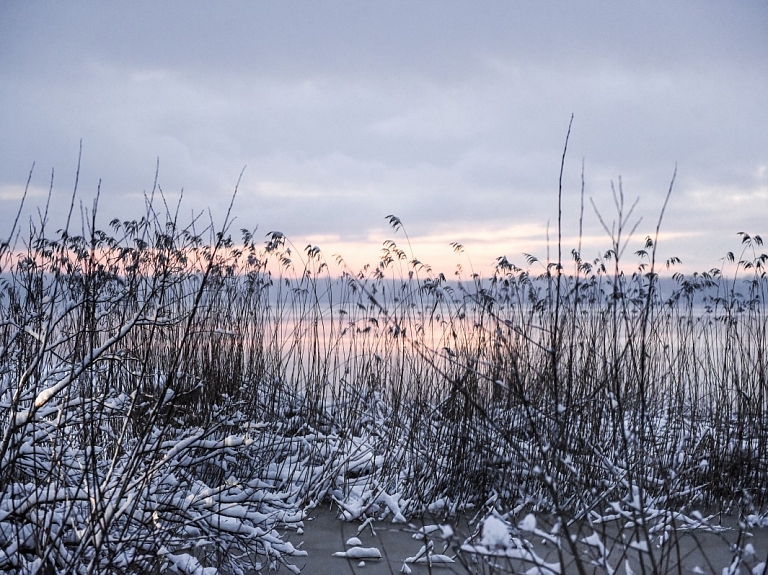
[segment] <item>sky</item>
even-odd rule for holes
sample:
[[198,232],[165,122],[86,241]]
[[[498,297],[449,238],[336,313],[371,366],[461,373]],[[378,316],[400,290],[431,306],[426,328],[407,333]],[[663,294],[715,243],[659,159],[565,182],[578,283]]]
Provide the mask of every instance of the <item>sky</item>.
[[[235,203],[233,230],[282,231],[300,251],[307,244],[317,245],[330,263],[340,253],[352,268],[377,262],[384,239],[405,244],[405,236],[389,227],[386,216],[394,213],[402,222],[416,258],[448,274],[459,264],[487,275],[500,255],[521,266],[529,252],[543,260],[556,254],[560,165],[571,116],[573,120],[564,167],[562,193],[563,253],[577,247],[582,227],[582,254],[589,260],[611,247],[591,202],[610,228],[617,217],[611,190],[622,186],[627,208],[640,198],[627,228],[642,218],[624,256],[629,260],[655,228],[674,173],[675,181],[659,237],[659,258],[680,257],[683,272],[720,267],[726,252],[740,250],[739,231],[768,236],[768,6],[766,0],[709,1],[412,1],[108,2],[0,1],[0,237],[8,234],[33,165],[23,224],[45,203],[53,172],[52,226],[64,224],[82,148],[77,200],[89,208],[100,188],[98,225],[105,229],[110,220],[140,218],[155,178],[171,206],[182,195],[181,220],[202,213],[220,226],[242,171]],[[463,244],[465,254],[455,254],[450,242]],[[583,173],[585,210],[580,218]]]

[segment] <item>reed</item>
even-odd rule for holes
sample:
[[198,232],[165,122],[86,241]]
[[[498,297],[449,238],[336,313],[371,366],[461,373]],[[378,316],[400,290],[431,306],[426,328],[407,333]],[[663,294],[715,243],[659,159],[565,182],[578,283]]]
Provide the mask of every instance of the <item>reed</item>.
[[[658,237],[648,237],[630,274],[624,254],[633,223],[620,186],[615,190],[616,224],[607,228],[610,246],[602,257],[587,262],[575,248],[571,260],[543,263],[529,255],[521,268],[500,257],[491,277],[446,277],[416,259],[400,219],[388,215],[395,237],[384,244],[379,261],[356,272],[327,259],[315,245],[300,250],[278,231],[261,239],[246,229],[234,240],[228,216],[219,228],[198,218],[186,224],[148,200],[146,216],[136,221],[111,220],[108,230],[97,229],[96,206],[84,216],[78,234],[67,228],[52,233],[45,218],[30,224],[22,242],[17,226],[0,248],[0,417],[0,568],[11,571],[117,572],[169,568],[191,572],[200,564],[228,569],[285,564],[302,553],[281,539],[278,529],[299,528],[305,510],[331,501],[348,521],[376,515],[400,520],[423,513],[496,512],[513,524],[530,512],[551,517],[576,570],[585,573],[584,539],[570,536],[611,520],[621,524],[614,546],[629,532],[636,542],[658,543],[659,533],[679,528],[699,510],[731,511],[764,522],[768,473],[766,261],[760,236],[740,233],[742,253],[726,257],[727,269],[662,278],[655,260]],[[662,555],[648,553],[647,570],[662,573],[668,545]]]

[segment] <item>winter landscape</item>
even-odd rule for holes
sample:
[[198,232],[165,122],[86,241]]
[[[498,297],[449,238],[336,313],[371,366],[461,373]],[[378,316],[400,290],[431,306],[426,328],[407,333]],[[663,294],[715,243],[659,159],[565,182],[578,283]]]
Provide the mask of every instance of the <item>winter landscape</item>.
[[[500,256],[491,278],[456,271],[451,279],[416,259],[402,220],[387,215],[392,232],[376,264],[336,276],[318,246],[295,247],[280,231],[260,236],[200,217],[184,223],[175,212],[157,210],[163,199],[149,194],[144,218],[96,227],[97,205],[64,229],[50,230],[45,215],[24,229],[16,223],[2,244],[0,313],[1,419],[0,567],[8,573],[209,573],[298,572],[312,561],[301,540],[319,512],[354,525],[359,536],[393,526],[424,541],[421,549],[398,558],[403,573],[445,566],[466,573],[666,573],[694,569],[727,573],[764,573],[768,461],[766,256],[760,236],[741,233],[723,268],[690,274],[674,273],[675,258],[656,262],[656,237],[646,237],[645,249],[625,255],[633,215],[621,188],[614,188],[616,214],[604,215],[607,249],[602,257],[585,262],[577,247],[555,246],[568,259],[544,261],[527,254],[522,268]],[[354,537],[323,555],[362,567],[381,560],[382,549]]]
[[765,1],[443,0],[248,0],[4,1],[0,1],[0,573],[12,575],[220,575],[295,574],[765,575],[768,556],[768,156],[768,5]]

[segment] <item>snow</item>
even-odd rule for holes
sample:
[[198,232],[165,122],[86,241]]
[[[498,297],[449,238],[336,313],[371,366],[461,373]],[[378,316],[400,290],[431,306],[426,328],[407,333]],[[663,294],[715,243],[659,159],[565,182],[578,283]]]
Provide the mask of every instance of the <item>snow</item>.
[[446,498],[440,498],[433,502],[428,505],[428,510],[432,513],[436,513],[442,511],[450,506],[450,501]]
[[518,527],[521,531],[525,531],[530,532],[536,531],[537,527],[536,517],[532,514],[528,514],[518,525]]
[[425,540],[428,536],[437,537],[446,540],[451,538],[454,533],[453,528],[447,524],[435,524],[431,525],[425,525],[418,529],[412,536],[415,539]]
[[362,543],[360,539],[356,537],[351,537],[346,541],[346,545],[351,546],[358,546],[362,545]]
[[171,554],[166,554],[164,559],[169,560],[171,572],[187,575],[218,575],[218,570],[214,567],[203,567],[196,558],[186,553],[182,553],[177,555]]
[[486,518],[483,523],[481,544],[490,549],[503,549],[509,547],[511,540],[511,536],[506,523],[500,519],[491,515]]
[[416,533],[412,538],[423,538],[424,535],[430,534],[440,529],[439,525],[425,525],[418,529]]
[[419,558],[415,563],[426,563],[431,565],[438,564],[448,564],[455,563],[454,559],[448,556],[443,554],[439,554],[429,553],[427,556]]
[[339,557],[353,559],[380,559],[382,556],[380,550],[374,547],[362,547],[356,546],[345,551],[332,553],[334,557]]
[[369,517],[359,526],[357,531],[359,535],[363,532],[366,527],[370,527],[371,533],[373,536],[377,536],[373,528],[374,517]]
[[746,516],[746,522],[749,527],[768,527],[768,516],[763,516],[756,514],[750,514]]
[[393,522],[398,523],[406,523],[406,519],[401,510],[399,505],[400,493],[393,496],[383,491],[376,501],[384,503],[392,512],[394,516]]
[[543,573],[553,574],[557,574],[561,573],[561,567],[558,562],[548,563],[541,557],[536,554],[528,542],[513,538],[510,546],[504,549],[490,549],[483,545],[471,545],[466,543],[461,546],[461,551],[477,556],[484,557],[504,558],[512,560],[520,560],[535,565],[527,573],[539,575]]

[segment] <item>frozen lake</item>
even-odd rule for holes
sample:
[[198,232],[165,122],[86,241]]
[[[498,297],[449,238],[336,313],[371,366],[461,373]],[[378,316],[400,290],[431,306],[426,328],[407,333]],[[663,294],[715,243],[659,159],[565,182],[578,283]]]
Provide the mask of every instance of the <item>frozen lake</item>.
[[[313,511],[305,522],[304,533],[290,533],[288,539],[309,555],[295,559],[293,563],[302,569],[302,573],[367,574],[400,574],[406,558],[417,556],[425,542],[413,537],[422,527],[444,523],[430,518],[405,524],[396,524],[389,521],[374,521],[360,530],[362,522],[345,522],[337,519],[334,511],[324,508]],[[662,550],[657,547],[652,550],[658,564],[658,572],[721,574],[733,561],[735,549],[751,545],[754,552],[749,564],[756,565],[765,561],[768,554],[768,529],[760,528],[739,532],[737,519],[724,515],[719,522],[726,530],[721,533],[679,533],[677,545],[667,543]],[[470,555],[464,554],[452,564],[428,564],[408,563],[408,568],[414,573],[480,573],[527,572],[533,565],[520,560],[501,558],[493,559],[498,565],[515,570],[491,570],[489,566],[471,562]],[[436,530],[427,538],[434,543],[432,553],[453,556],[472,530],[466,517],[450,523],[455,535],[446,542],[442,531]],[[552,544],[543,545],[541,539],[530,534],[534,552],[548,563],[557,563],[557,552]],[[642,556],[647,570],[650,565],[649,555],[631,548],[627,554],[630,567],[635,573],[643,573],[639,562]],[[364,555],[372,549],[378,550],[382,556],[378,559],[342,558],[333,554],[346,551],[358,546]],[[608,558],[609,563],[617,568],[616,573],[627,573],[625,560],[621,555],[623,545],[616,544]],[[602,540],[616,536],[615,527],[608,524]],[[579,539],[592,535],[591,529],[583,529]],[[349,546],[348,541],[356,536],[360,544]],[[565,572],[575,572],[575,566],[565,557],[570,566]],[[469,571],[462,561],[469,561]],[[587,551],[591,548],[585,544],[581,546]],[[604,573],[604,569],[596,569],[596,573]]]

